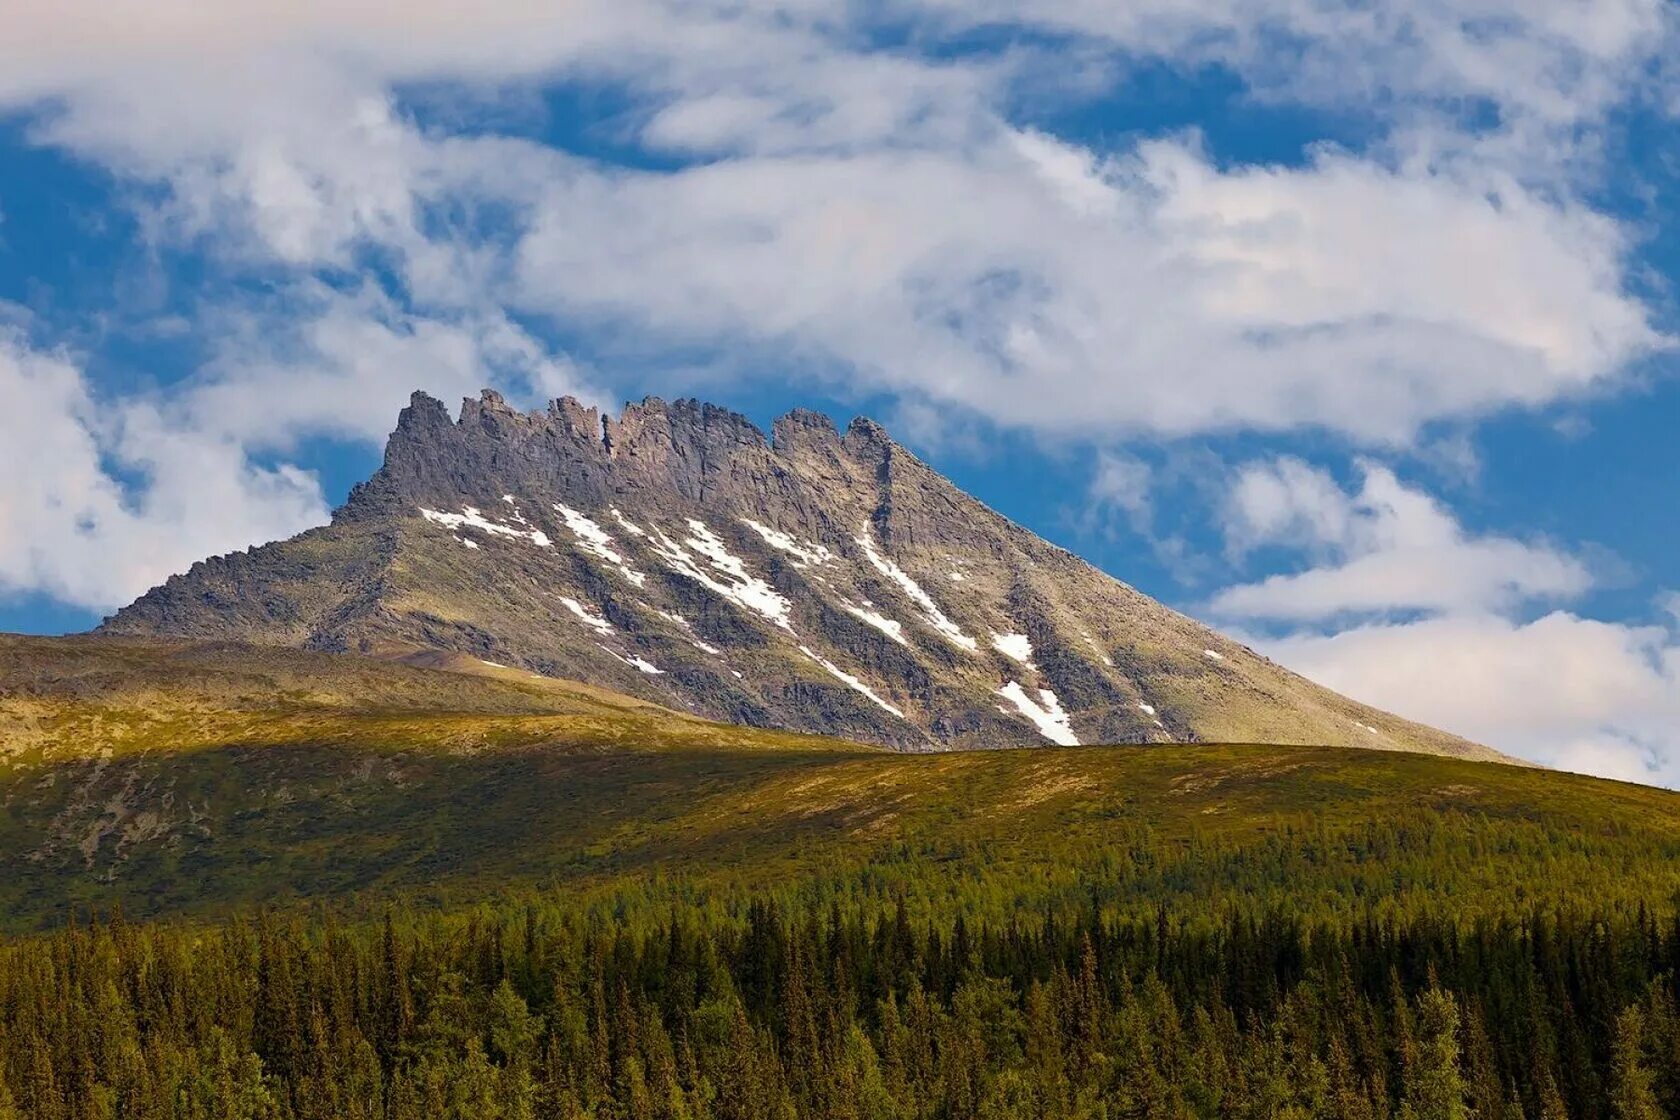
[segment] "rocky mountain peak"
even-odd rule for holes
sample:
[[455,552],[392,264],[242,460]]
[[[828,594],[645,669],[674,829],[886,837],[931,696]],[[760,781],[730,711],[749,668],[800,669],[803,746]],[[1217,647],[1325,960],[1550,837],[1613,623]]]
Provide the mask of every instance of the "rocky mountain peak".
[[551,402],[547,410],[548,421],[571,438],[584,442],[602,438],[604,423],[600,409],[582,404],[575,397],[565,396]]
[[451,420],[441,402],[417,392],[400,415],[379,472],[355,490],[327,528],[194,567],[108,620],[110,632],[227,638],[335,650],[462,653],[539,674],[594,683],[716,719],[844,735],[908,749],[1209,739],[1331,743],[1476,754],[1476,746],[1371,710],[1316,687],[1058,549],[963,493],[869,419],[853,420],[842,435],[826,415],[799,409],[776,420],[770,438],[739,413],[700,401],[645,398],[612,417],[569,397],[527,414],[488,389]]
[[839,433],[832,419],[825,413],[803,408],[796,408],[777,418],[772,427],[772,443],[780,450],[786,444],[808,439],[831,442],[839,440]]
[[446,407],[442,401],[418,389],[411,396],[409,405],[400,411],[393,439],[408,433],[440,430],[453,424]]

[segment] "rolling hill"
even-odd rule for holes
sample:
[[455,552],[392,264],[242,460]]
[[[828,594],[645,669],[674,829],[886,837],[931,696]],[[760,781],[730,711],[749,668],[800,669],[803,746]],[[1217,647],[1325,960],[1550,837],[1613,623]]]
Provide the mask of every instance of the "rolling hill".
[[[458,657],[445,668],[276,648],[84,637],[0,642],[0,804],[0,911],[13,929],[61,921],[72,902],[140,914],[207,913],[278,899],[360,900],[418,895],[462,901],[521,884],[603,889],[651,876],[744,889],[764,881],[818,891],[869,866],[915,875],[921,860],[948,860],[1024,898],[1077,888],[1097,864],[1136,847],[1178,869],[1116,880],[1113,889],[1147,906],[1258,890],[1257,883],[1217,884],[1247,859],[1277,860],[1265,889],[1290,898],[1288,864],[1303,857],[1278,838],[1290,831],[1326,845],[1312,888],[1351,908],[1371,894],[1404,909],[1449,887],[1459,916],[1596,889],[1618,897],[1667,897],[1680,887],[1680,797],[1663,791],[1481,762],[1311,746],[1166,745],[1031,749],[904,755],[868,745],[716,724],[596,689]],[[1506,845],[1476,865],[1427,868],[1428,842],[1373,858],[1361,838],[1409,821],[1424,838],[1450,836]]]

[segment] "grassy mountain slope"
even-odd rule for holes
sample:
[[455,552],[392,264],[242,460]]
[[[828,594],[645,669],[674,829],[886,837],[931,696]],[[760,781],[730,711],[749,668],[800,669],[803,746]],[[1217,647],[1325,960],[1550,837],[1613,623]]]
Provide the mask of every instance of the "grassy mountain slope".
[[1680,890],[1680,797],[1664,791],[1488,763],[1336,748],[1154,745],[902,755],[821,739],[710,724],[610,693],[463,660],[453,670],[292,651],[112,640],[9,638],[0,649],[0,919],[14,930],[62,920],[67,904],[120,905],[131,915],[195,914],[299,898],[375,901],[400,896],[459,902],[524,885],[598,898],[721,900],[769,890],[810,898],[908,893],[924,907],[960,894],[976,916],[1099,895],[1116,907],[1202,909],[1264,901],[1332,911],[1448,909],[1460,921],[1588,896],[1604,904],[1672,899]]
[[17,763],[106,762],[161,752],[180,753],[207,747],[309,745],[392,750],[467,751],[487,746],[553,741],[575,746],[634,738],[644,745],[749,744],[757,748],[820,744],[815,737],[714,724],[611,691],[445,652],[413,650],[397,661],[228,643],[92,637],[46,638],[0,635],[0,758]]

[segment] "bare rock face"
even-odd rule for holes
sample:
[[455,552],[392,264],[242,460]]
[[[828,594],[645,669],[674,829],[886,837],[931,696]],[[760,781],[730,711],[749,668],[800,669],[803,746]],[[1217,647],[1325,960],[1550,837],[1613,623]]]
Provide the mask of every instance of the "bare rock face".
[[107,620],[105,632],[224,639],[360,652],[455,651],[557,677],[591,682],[719,720],[841,735],[910,750],[1062,743],[1200,741],[1305,742],[1497,757],[1484,748],[1365,707],[1312,684],[1052,546],[961,492],[866,419],[841,432],[822,414],[798,410],[777,420],[770,439],[739,414],[695,401],[644,400],[609,418],[568,398],[526,415],[489,390],[451,419],[442,403],[418,392],[401,414],[379,471],[353,491],[330,525],[289,540],[200,563]]

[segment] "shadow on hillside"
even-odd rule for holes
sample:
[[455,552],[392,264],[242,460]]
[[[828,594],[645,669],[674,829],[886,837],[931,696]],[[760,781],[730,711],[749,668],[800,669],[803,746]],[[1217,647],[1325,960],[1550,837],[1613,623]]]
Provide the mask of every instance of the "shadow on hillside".
[[11,767],[0,774],[0,928],[27,929],[62,921],[72,907],[121,908],[131,916],[188,915],[289,900],[409,897],[462,900],[517,884],[588,890],[650,877],[787,886],[825,881],[878,892],[907,876],[940,875],[953,882],[994,882],[1001,898],[1048,889],[1087,890],[1100,881],[1122,895],[1189,895],[1248,859],[1268,868],[1274,887],[1325,876],[1324,889],[1357,890],[1360,878],[1394,874],[1375,862],[1405,854],[1409,874],[1462,873],[1432,847],[1486,864],[1469,879],[1494,884],[1499,862],[1565,839],[1565,857],[1628,862],[1661,851],[1680,887],[1680,797],[1669,792],[1483,763],[1331,748],[1206,746],[1047,749],[934,755],[709,749],[643,751],[551,744],[459,754],[280,743],[139,754],[115,759]]

